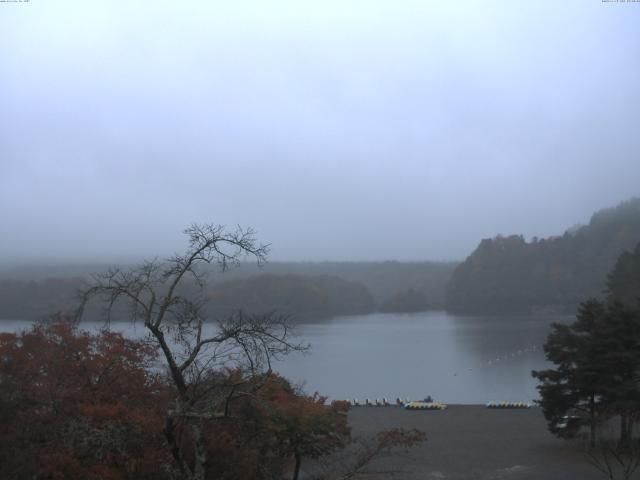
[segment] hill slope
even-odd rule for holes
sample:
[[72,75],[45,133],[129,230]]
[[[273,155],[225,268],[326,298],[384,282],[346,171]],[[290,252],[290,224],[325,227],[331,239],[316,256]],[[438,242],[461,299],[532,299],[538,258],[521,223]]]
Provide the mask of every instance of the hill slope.
[[589,224],[566,232],[561,236],[527,242],[521,235],[503,236],[482,240],[474,252],[455,269],[447,287],[447,308],[452,311],[470,313],[520,313],[543,312],[573,312],[578,303],[589,296],[600,296],[604,292],[607,276],[614,266],[617,258],[624,252],[632,250],[640,240],[640,198],[635,198],[612,208],[599,211],[592,216]]

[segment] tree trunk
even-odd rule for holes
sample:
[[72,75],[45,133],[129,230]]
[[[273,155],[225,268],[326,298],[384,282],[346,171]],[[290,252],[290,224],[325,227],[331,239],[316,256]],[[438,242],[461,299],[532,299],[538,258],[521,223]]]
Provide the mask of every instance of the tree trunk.
[[194,480],[205,480],[206,476],[206,450],[202,433],[202,426],[200,420],[196,419],[192,426],[192,430],[194,437],[194,447],[195,453],[194,458],[194,474],[193,476]]
[[596,444],[596,430],[597,426],[595,406],[595,396],[592,394],[590,398],[590,409],[589,416],[590,426],[589,424],[590,430],[589,443],[591,448],[595,448]]
[[632,418],[632,414],[628,413],[625,416],[626,419],[625,424],[626,429],[625,432],[625,436],[626,446],[631,446],[632,440],[633,440],[632,433],[633,422]]
[[298,480],[301,463],[301,455],[296,451],[294,455],[295,459],[295,464],[293,476],[293,480]]
[[182,474],[186,474],[185,464],[182,458],[181,453],[179,448],[174,434],[174,430],[175,426],[173,420],[170,416],[167,416],[165,420],[165,426],[163,432],[167,441],[168,446],[173,458],[180,469]]
[[629,432],[630,432],[628,415],[624,411],[620,415],[620,433],[619,446],[623,448],[629,445]]

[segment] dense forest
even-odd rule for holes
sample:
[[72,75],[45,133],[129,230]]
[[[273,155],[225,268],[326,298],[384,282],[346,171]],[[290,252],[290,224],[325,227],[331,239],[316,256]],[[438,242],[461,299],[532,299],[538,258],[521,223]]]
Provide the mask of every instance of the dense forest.
[[636,198],[622,203],[616,207],[599,211],[593,215],[588,225],[572,228],[560,236],[526,241],[521,235],[503,236],[482,240],[474,252],[455,269],[447,288],[447,308],[455,312],[531,313],[572,312],[584,298],[603,296],[607,276],[622,253],[632,250],[640,240],[640,199]]
[[640,301],[640,242],[633,252],[625,252],[620,256],[607,280],[607,287],[608,299],[613,302],[618,302],[627,305],[637,306]]
[[16,319],[35,320],[45,317],[53,312],[73,310],[78,301],[77,292],[86,281],[81,277],[51,277],[53,278],[35,279],[30,280],[13,278],[0,278],[0,319]]
[[208,303],[214,315],[219,316],[229,315],[240,309],[250,312],[264,313],[274,311],[291,316],[293,321],[310,320],[350,314],[367,313],[374,310],[374,303],[371,295],[364,285],[332,276],[305,276],[289,274],[285,275],[262,274],[245,278],[241,278],[214,285],[208,296]]
[[[293,321],[316,320],[344,314],[368,313],[372,311],[407,312],[444,307],[445,286],[457,264],[450,262],[422,262],[408,263],[392,262],[271,262],[258,269],[254,265],[242,264],[222,274],[215,271],[209,272],[210,285],[206,293],[210,313],[215,316],[225,315],[236,310],[258,313],[276,311],[290,315]],[[93,274],[108,270],[108,265],[93,264],[91,265],[23,266],[8,268],[0,271],[0,319],[37,319],[56,311],[72,310],[77,302],[76,293]],[[99,319],[100,311],[96,309],[87,313],[87,318]],[[115,312],[121,316],[127,312]]]
[[[423,301],[433,308],[444,308],[446,286],[458,262],[409,262],[385,261],[383,262],[271,262],[263,266],[260,272],[276,275],[326,276],[339,277],[348,281],[362,284],[368,289],[377,308],[397,301],[398,297],[405,295],[410,291],[415,291],[420,295]],[[257,274],[254,266],[244,264],[212,279],[214,281],[227,281],[232,278],[245,277]]]

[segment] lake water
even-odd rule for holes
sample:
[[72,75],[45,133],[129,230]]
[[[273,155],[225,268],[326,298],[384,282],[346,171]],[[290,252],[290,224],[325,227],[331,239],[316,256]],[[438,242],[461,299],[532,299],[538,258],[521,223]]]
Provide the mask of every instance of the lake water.
[[[435,400],[451,403],[475,404],[490,401],[530,401],[537,398],[536,382],[530,375],[531,370],[547,368],[542,347],[552,322],[568,323],[573,317],[504,316],[500,317],[456,316],[443,312],[423,312],[408,314],[374,314],[339,317],[320,323],[298,325],[296,330],[300,341],[311,343],[309,354],[295,354],[276,364],[275,369],[294,382],[305,382],[305,389],[310,392],[316,391],[337,399],[387,398],[392,401],[397,397],[416,399],[431,395]],[[112,322],[112,329],[125,332],[129,336],[139,337],[146,333],[141,325],[135,327],[127,323]],[[0,321],[0,331],[14,331],[29,327],[30,321]],[[86,329],[99,328],[102,324],[84,323]]]

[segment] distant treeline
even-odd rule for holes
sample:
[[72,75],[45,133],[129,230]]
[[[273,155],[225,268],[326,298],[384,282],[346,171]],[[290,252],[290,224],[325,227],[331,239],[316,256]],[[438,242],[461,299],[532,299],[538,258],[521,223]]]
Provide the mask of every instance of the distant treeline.
[[640,241],[640,199],[633,199],[615,207],[599,211],[593,215],[588,225],[571,229],[561,236],[529,241],[518,235],[482,240],[474,252],[457,267],[448,285],[447,294],[447,306],[449,310],[468,313],[547,313],[574,312],[578,304],[586,298],[603,296],[607,275],[614,266],[618,257],[625,251],[632,251]]
[[292,274],[280,275],[262,274],[215,284],[207,296],[210,315],[224,317],[240,309],[245,311],[262,313],[275,311],[291,316],[293,321],[321,319],[341,315],[368,313],[375,309],[373,298],[367,288],[361,284],[345,280],[339,277],[325,275],[319,276],[304,276]]
[[458,262],[407,262],[385,261],[383,262],[274,262],[264,265],[257,273],[255,265],[244,264],[223,274],[213,275],[213,283],[238,278],[246,278],[260,273],[276,275],[323,276],[338,277],[350,282],[358,283],[365,286],[371,294],[376,310],[388,310],[391,305],[399,303],[403,297],[411,296],[411,304],[415,303],[415,295],[420,295],[420,301],[432,308],[445,308],[446,286]]
[[0,278],[0,319],[33,320],[45,317],[55,312],[72,310],[78,304],[77,292],[84,283],[84,279],[80,277],[56,277],[47,279],[31,280],[8,278]]
[[[463,313],[572,313],[584,298],[603,295],[606,278],[621,254],[632,251],[640,241],[640,199],[632,199],[613,208],[602,210],[593,215],[588,225],[570,229],[561,236],[526,241],[521,235],[503,236],[482,240],[474,252],[462,263],[443,262],[274,262],[259,268],[252,264],[243,264],[224,273],[209,272],[209,285],[203,293],[211,315],[220,316],[238,310],[254,313],[274,311],[290,315],[294,321],[328,318],[332,316],[373,312],[410,312],[431,309],[443,309]],[[89,276],[108,269],[107,265],[94,264],[50,267],[26,266],[0,270],[0,319],[35,319],[54,312],[72,309],[76,303],[75,293]],[[90,318],[100,318],[100,311],[89,311]]]
[[[316,320],[341,315],[368,313],[373,311],[396,312],[409,312],[435,308],[444,308],[445,286],[456,264],[452,263],[426,262],[407,263],[399,262],[286,262],[274,262],[257,269],[256,265],[244,264],[223,273],[209,272],[210,283],[204,292],[204,300],[208,300],[208,310],[212,317],[223,316],[238,310],[256,313],[275,311],[290,315],[293,321]],[[73,309],[77,303],[76,293],[90,275],[106,270],[105,265],[11,268],[0,273],[0,319],[36,319],[57,311],[67,311]],[[102,315],[98,308],[88,311],[85,318],[100,319]]]

